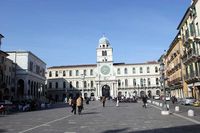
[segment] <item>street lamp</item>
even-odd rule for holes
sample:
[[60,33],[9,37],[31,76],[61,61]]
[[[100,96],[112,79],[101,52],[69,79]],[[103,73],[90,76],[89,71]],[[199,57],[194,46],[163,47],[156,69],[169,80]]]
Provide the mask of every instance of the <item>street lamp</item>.
[[162,115],[169,115],[169,112],[167,108],[166,97],[165,83],[165,78],[164,69],[164,65],[163,60],[160,65],[161,79],[160,78],[161,85],[163,89],[164,93],[163,107],[163,108],[161,112]]
[[85,74],[81,74],[83,83],[82,90],[82,98],[84,98],[84,84],[85,78]]

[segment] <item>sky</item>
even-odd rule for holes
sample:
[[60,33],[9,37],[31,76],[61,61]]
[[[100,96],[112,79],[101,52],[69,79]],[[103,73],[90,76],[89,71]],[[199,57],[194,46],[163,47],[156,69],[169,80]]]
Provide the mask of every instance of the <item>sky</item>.
[[167,50],[178,32],[177,27],[190,4],[192,0],[0,0],[0,33],[5,37],[2,41],[1,51],[15,51],[17,50],[30,51],[44,61],[47,65],[47,67],[55,66],[89,64],[96,64],[96,49],[98,46],[98,41],[104,34],[108,39],[113,49],[113,57],[115,63],[123,62],[126,63],[143,63],[149,61],[157,61],[162,54]]

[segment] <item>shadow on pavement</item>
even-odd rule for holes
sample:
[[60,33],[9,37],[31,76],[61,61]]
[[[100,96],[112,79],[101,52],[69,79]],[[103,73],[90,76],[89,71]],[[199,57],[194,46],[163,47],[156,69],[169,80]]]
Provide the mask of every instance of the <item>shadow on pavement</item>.
[[82,115],[93,114],[98,114],[100,112],[83,112]]
[[0,133],[3,133],[8,131],[4,129],[0,129]]
[[172,127],[166,128],[152,129],[148,130],[136,131],[130,131],[129,132],[130,128],[124,128],[120,129],[108,130],[101,133],[200,133],[200,125],[188,125],[186,126]]
[[126,131],[130,128],[121,128],[123,129],[118,129],[114,130],[116,129],[112,130],[108,130],[101,133],[121,133],[125,132],[123,133],[128,132]]

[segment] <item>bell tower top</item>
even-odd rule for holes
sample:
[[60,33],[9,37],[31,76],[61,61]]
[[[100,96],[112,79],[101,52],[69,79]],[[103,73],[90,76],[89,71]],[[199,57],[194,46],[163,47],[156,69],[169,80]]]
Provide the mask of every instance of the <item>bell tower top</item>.
[[110,43],[108,39],[103,35],[104,36],[100,38],[99,41],[99,48],[109,48],[110,47]]
[[113,50],[111,46],[110,47],[110,43],[108,39],[103,35],[99,40],[99,44],[97,50],[97,61],[98,63],[102,62],[100,63],[104,62],[102,63],[109,62],[113,62]]

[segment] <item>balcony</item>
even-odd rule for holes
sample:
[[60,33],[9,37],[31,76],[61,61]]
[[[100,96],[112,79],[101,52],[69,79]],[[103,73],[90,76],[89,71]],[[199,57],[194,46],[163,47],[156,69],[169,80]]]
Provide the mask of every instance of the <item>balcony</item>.
[[200,59],[200,55],[198,54],[196,50],[190,48],[186,53],[185,51],[183,56],[182,57],[184,65],[185,64],[189,64],[187,63],[193,62],[199,59]]
[[195,81],[200,79],[200,73],[194,72],[192,72],[192,73],[184,75],[184,78],[186,82],[190,82]]
[[194,40],[199,41],[200,39],[200,35],[196,35],[194,38]]
[[172,68],[168,70],[167,69],[167,74],[170,75],[174,73],[179,69],[181,68],[181,63],[176,64],[173,68]]
[[168,86],[181,84],[182,82],[182,78],[180,77],[178,77],[170,81],[167,81]]

